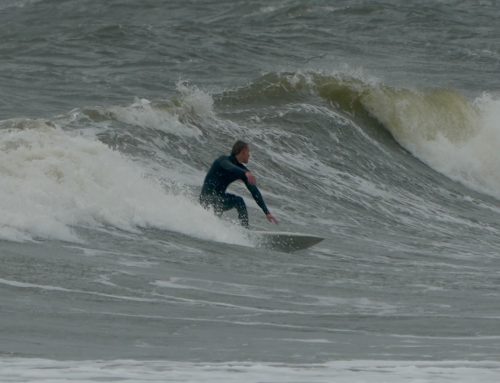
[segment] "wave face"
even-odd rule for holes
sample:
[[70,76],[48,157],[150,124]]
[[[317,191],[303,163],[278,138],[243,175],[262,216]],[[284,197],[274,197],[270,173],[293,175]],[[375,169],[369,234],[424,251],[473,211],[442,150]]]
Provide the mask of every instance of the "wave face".
[[328,101],[339,106],[341,110],[365,119],[370,118],[387,130],[398,143],[433,169],[478,191],[488,193],[498,198],[498,179],[493,172],[497,160],[494,154],[498,139],[498,132],[500,101],[486,94],[470,101],[457,91],[441,89],[418,90],[397,89],[381,85],[370,85],[349,81],[345,82],[335,79],[323,81],[319,84],[319,93]]
[[[8,0],[0,5],[0,293],[0,378],[23,381],[42,372],[49,379],[98,381],[115,373],[123,379],[147,379],[177,371],[177,379],[260,380],[269,373],[276,378],[322,381],[333,375],[342,380],[431,379],[473,381],[476,372],[488,379],[497,373],[499,356],[498,301],[500,190],[499,164],[500,110],[497,43],[500,32],[495,2],[476,4],[455,0],[421,3],[340,1],[186,1],[78,0]],[[289,254],[262,248],[238,223],[234,210],[219,217],[199,206],[198,197],[203,179],[213,160],[228,151],[237,138],[251,143],[250,164],[267,204],[281,224],[272,227],[241,183],[232,184],[229,191],[245,197],[252,229],[312,233],[326,240],[305,251]]]
[[[198,206],[197,196],[205,171],[216,156],[228,152],[233,141],[240,137],[252,143],[254,167],[284,223],[309,225],[303,217],[323,217],[345,211],[346,217],[367,216],[392,228],[394,221],[414,220],[415,225],[432,226],[434,219],[441,230],[448,230],[442,221],[454,222],[454,210],[445,211],[437,217],[432,212],[457,201],[436,189],[437,185],[453,193],[471,194],[451,180],[496,198],[500,180],[495,174],[496,163],[494,153],[497,141],[498,101],[487,94],[471,102],[455,91],[396,89],[382,84],[344,76],[326,76],[314,73],[276,73],[263,76],[248,86],[212,95],[184,83],[178,83],[178,95],[169,100],[154,102],[139,98],[130,106],[90,107],[46,120],[19,119],[3,121],[1,131],[3,192],[3,239],[52,238],[66,240],[79,240],[73,229],[78,226],[99,228],[106,226],[129,231],[147,227],[170,230],[205,238],[224,240],[235,236],[236,243],[245,244],[244,234],[217,220]],[[215,225],[217,229],[209,235],[205,227]],[[195,225],[201,215],[204,221]]]

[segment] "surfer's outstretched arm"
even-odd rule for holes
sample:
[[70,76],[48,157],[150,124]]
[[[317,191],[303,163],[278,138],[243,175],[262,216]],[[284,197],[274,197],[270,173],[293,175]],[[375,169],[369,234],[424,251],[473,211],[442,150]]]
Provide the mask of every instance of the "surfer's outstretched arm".
[[271,214],[265,203],[261,193],[255,184],[250,184],[247,180],[245,183],[247,188],[250,192],[258,205],[263,211],[268,221],[275,224],[279,224],[275,217]]

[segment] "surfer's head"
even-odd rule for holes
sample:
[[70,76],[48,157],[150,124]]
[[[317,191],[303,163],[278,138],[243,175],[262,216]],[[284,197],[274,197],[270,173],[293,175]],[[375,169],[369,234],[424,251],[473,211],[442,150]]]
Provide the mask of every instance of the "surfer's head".
[[234,144],[232,148],[231,155],[235,156],[239,163],[248,163],[250,156],[250,151],[248,143],[245,142],[241,140],[237,140]]

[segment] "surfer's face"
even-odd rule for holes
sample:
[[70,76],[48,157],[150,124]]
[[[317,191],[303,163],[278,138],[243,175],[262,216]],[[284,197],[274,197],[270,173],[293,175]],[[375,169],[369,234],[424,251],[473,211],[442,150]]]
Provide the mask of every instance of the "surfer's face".
[[250,156],[250,151],[248,146],[245,147],[245,148],[241,150],[240,155],[239,153],[240,162],[245,164],[248,163]]

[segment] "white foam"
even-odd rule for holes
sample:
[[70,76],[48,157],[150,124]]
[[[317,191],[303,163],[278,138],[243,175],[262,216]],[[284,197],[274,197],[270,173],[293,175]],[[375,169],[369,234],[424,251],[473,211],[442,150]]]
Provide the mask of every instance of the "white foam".
[[479,191],[484,191],[500,198],[500,154],[498,149],[500,145],[500,100],[494,100],[489,96],[485,95],[475,100],[474,104],[478,112],[477,128],[474,134],[462,142],[454,143],[441,137],[428,146],[433,155],[432,160],[436,163],[436,167],[453,178],[463,182]]
[[180,93],[181,97],[181,105],[198,116],[205,118],[211,118],[215,116],[213,107],[214,105],[214,101],[211,95],[195,86],[194,86],[180,80],[176,85],[176,90]]
[[0,211],[0,238],[10,240],[24,240],[32,238],[49,238],[73,241],[80,240],[73,230],[73,226],[99,227],[106,225],[129,231],[150,227],[177,232],[204,239],[247,245],[251,245],[243,230],[217,218],[212,213],[201,208],[197,202],[184,195],[169,193],[157,180],[145,177],[143,169],[137,164],[95,139],[69,133],[40,121],[33,121],[21,125],[11,122],[14,128],[0,130]]
[[459,94],[451,91],[439,91],[419,93],[406,91],[397,92],[384,90],[374,92],[366,101],[369,109],[391,132],[400,143],[417,157],[439,172],[476,190],[500,198],[500,154],[498,150],[500,146],[500,99],[485,94],[471,103]]
[[202,133],[196,126],[185,124],[179,121],[179,116],[166,110],[153,107],[150,101],[146,99],[137,99],[132,105],[125,107],[112,107],[109,110],[118,121],[143,128],[158,130],[174,134],[178,136],[199,137]]
[[500,362],[448,361],[444,362],[404,361],[340,361],[318,364],[288,364],[252,362],[198,363],[162,361],[118,360],[102,361],[59,361],[43,359],[11,358],[0,358],[0,379],[5,382],[35,382],[39,383],[58,382],[89,382],[118,381],[140,383],[163,382],[194,383],[192,382],[219,383],[230,382],[255,383],[259,382],[290,383],[308,382],[315,383],[353,383],[402,383],[406,382],[461,383],[497,383],[500,377]]

